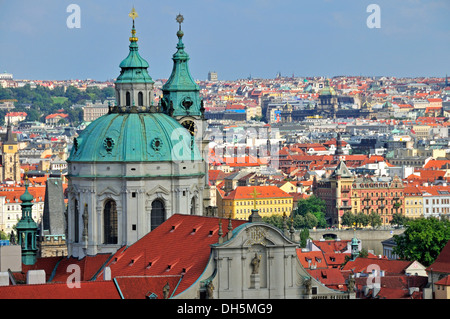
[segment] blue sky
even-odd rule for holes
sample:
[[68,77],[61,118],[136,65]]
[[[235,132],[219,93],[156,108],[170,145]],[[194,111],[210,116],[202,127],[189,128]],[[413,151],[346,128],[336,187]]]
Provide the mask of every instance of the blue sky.
[[[177,13],[183,14],[185,19],[182,27],[185,34],[183,39],[190,57],[190,70],[195,79],[206,79],[209,70],[218,72],[219,79],[232,80],[249,77],[274,78],[279,71],[282,75],[311,76],[327,76],[346,75],[414,77],[419,76],[443,76],[450,71],[450,1],[446,0],[244,0],[169,0],[161,1],[139,0],[38,0],[0,0],[0,72],[6,71],[14,74],[15,79],[34,79],[53,80],[93,78],[101,81],[114,78],[119,74],[119,62],[127,56],[131,24],[128,14],[133,6],[139,14],[136,25],[140,53],[150,64],[149,73],[154,79],[167,78],[172,70],[172,56],[176,49],[178,25],[175,20]],[[66,21],[70,14],[66,9],[72,3],[79,5],[81,12],[81,28],[67,28]],[[368,28],[366,21],[371,14],[365,11],[372,2],[380,7],[381,28]]]

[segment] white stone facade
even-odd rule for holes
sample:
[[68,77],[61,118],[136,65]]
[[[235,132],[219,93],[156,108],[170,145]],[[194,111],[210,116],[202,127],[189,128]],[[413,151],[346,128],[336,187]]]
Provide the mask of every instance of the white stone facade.
[[[167,219],[175,213],[203,215],[203,207],[204,163],[200,161],[189,162],[91,163],[69,163],[69,172],[70,176],[68,190],[69,205],[68,216],[68,254],[80,258],[86,255],[94,255],[100,253],[111,253],[123,246],[132,244],[145,235],[157,224]],[[105,209],[107,202],[113,200],[115,204],[117,226],[115,232],[118,239],[114,242],[105,243]],[[163,205],[163,220],[152,220],[156,215],[152,205],[158,199]],[[88,216],[86,221],[84,215]]]

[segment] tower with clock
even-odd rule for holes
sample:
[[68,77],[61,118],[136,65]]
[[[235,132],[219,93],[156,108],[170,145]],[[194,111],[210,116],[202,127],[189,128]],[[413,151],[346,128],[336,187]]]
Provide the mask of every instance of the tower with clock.
[[209,150],[208,148],[209,142],[206,136],[207,123],[204,117],[204,111],[203,102],[200,96],[200,86],[195,82],[190,73],[188,63],[190,58],[184,49],[186,47],[182,41],[184,34],[181,28],[184,18],[180,13],[176,18],[179,28],[177,32],[178,42],[176,46],[177,50],[172,58],[173,62],[173,67],[172,72],[169,78],[162,88],[162,92],[161,107],[162,111],[172,117],[188,130],[192,137],[192,144],[196,144],[200,149],[204,160],[205,170],[204,208],[209,207],[210,197],[210,189],[208,183],[208,156]]

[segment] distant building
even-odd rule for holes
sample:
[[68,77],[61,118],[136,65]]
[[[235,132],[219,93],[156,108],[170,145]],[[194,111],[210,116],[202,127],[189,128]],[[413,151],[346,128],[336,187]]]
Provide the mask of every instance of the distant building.
[[210,71],[208,74],[208,81],[214,82],[218,81],[218,77],[217,72],[213,71]]
[[12,131],[12,127],[8,125],[5,141],[3,141],[2,150],[1,162],[2,166],[1,173],[1,180],[5,181],[9,180],[18,183],[21,181],[21,176],[19,156],[18,142],[17,137]]
[[83,107],[83,120],[86,122],[91,122],[100,117],[108,113],[109,109],[109,107],[106,103],[102,104],[97,103],[95,104],[89,104]]
[[[217,200],[219,215],[226,217],[230,217],[234,219],[247,220],[251,214],[252,209],[256,206],[261,216],[266,217],[274,215],[282,216],[284,214],[290,217],[293,206],[293,196],[282,190],[276,186],[239,186],[228,194],[222,193]],[[256,190],[257,198],[255,199],[252,193]]]
[[0,80],[13,80],[13,74],[4,72],[5,73],[0,73]]
[[25,120],[27,116],[27,113],[25,112],[10,112],[5,115],[5,123],[8,123],[13,125]]
[[45,117],[45,123],[49,125],[54,125],[58,124],[60,120],[68,120],[68,114],[60,113],[54,113],[56,114],[51,114]]

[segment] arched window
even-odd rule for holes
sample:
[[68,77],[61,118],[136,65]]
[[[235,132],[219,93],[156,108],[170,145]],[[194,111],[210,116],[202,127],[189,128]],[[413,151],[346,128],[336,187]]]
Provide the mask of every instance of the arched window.
[[143,106],[143,94],[144,93],[140,92],[138,94],[138,106]]
[[79,208],[78,201],[76,198],[74,201],[74,242],[79,242]]
[[28,236],[27,241],[27,249],[31,249],[35,248],[33,246],[33,242],[32,233],[30,232],[26,235]]
[[118,234],[118,223],[116,203],[114,200],[109,199],[105,203],[103,215],[104,219],[104,244],[117,244]]
[[196,201],[195,197],[192,197],[191,202],[190,213],[191,215],[195,215],[196,211]]
[[131,106],[131,97],[130,92],[126,92],[126,106]]
[[165,221],[166,214],[165,211],[165,207],[163,201],[159,199],[157,199],[152,202],[151,219],[151,230],[153,230]]

